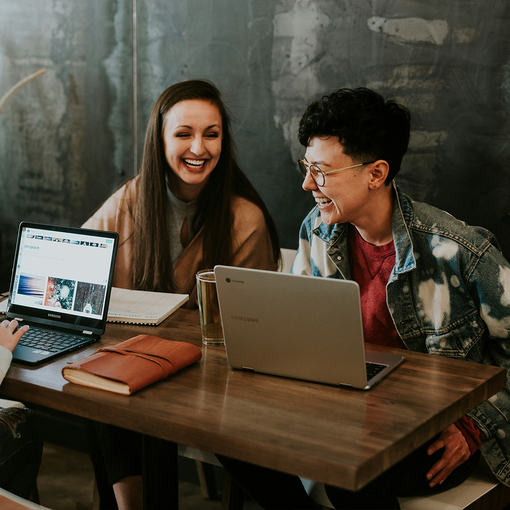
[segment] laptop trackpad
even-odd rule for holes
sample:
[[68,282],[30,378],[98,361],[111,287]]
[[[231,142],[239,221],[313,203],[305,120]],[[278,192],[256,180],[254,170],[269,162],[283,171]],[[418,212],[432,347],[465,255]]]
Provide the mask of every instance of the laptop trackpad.
[[26,363],[35,363],[51,354],[50,352],[40,349],[18,345],[17,345],[13,352],[13,360],[18,361],[22,361]]

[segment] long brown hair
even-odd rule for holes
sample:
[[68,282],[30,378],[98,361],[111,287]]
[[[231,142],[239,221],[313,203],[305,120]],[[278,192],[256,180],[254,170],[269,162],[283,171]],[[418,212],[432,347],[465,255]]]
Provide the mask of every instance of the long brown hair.
[[176,103],[186,100],[206,100],[215,105],[221,114],[223,138],[220,157],[197,201],[197,210],[193,223],[195,233],[203,227],[203,240],[204,268],[220,264],[230,264],[233,253],[233,215],[232,204],[236,196],[242,197],[256,204],[262,210],[270,234],[275,262],[279,261],[280,249],[276,227],[261,197],[244,174],[237,163],[234,143],[231,136],[229,116],[218,89],[210,82],[203,80],[191,80],[172,85],[163,92],[153,107],[147,127],[141,168],[137,184],[137,196],[134,214],[133,286],[138,289],[158,291],[171,291],[175,289],[170,252],[170,239],[167,223],[167,211],[170,206],[167,197],[167,174],[172,171],[166,160],[162,136],[165,116]]

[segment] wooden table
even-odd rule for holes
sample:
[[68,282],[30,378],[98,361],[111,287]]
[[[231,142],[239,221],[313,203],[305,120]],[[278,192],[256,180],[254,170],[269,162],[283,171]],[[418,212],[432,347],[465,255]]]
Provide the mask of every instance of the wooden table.
[[[218,453],[352,490],[362,487],[454,421],[505,386],[505,370],[494,367],[406,351],[406,362],[373,389],[367,392],[232,370],[227,364],[224,347],[203,347],[203,360],[169,378],[128,397],[67,383],[61,376],[62,366],[92,353],[101,345],[110,345],[142,333],[155,334],[164,338],[201,344],[198,312],[180,309],[158,327],[109,324],[101,342],[36,368],[13,364],[0,389],[3,396],[37,404],[137,431],[145,435]],[[397,350],[373,346],[382,350]],[[176,455],[173,449],[167,455]]]

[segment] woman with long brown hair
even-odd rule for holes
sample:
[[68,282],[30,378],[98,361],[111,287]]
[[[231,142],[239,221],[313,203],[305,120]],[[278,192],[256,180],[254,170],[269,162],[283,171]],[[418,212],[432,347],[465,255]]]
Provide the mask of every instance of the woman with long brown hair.
[[[273,270],[277,269],[280,251],[276,228],[262,199],[241,170],[236,160],[234,143],[231,137],[229,117],[218,90],[212,83],[201,80],[192,80],[173,85],[164,91],[155,103],[149,119],[140,174],[130,180],[108,199],[86,223],[84,227],[118,232],[120,237],[113,286],[144,290],[173,292],[190,294],[188,306],[197,307],[195,276],[199,270],[222,264]],[[99,423],[91,423],[88,428],[90,448],[102,509],[131,509],[141,506],[141,438],[136,433]]]
[[[114,286],[144,290],[167,291],[192,294],[195,288],[195,275],[198,270],[221,264],[276,270],[280,253],[279,243],[274,223],[260,196],[241,170],[236,160],[234,144],[230,132],[230,121],[219,91],[212,83],[201,80],[190,80],[173,85],[164,91],[155,103],[149,119],[140,174],[129,181],[111,197],[104,204],[83,226],[90,228],[117,231],[121,237],[117,259]],[[196,307],[196,301],[191,295],[190,304]]]

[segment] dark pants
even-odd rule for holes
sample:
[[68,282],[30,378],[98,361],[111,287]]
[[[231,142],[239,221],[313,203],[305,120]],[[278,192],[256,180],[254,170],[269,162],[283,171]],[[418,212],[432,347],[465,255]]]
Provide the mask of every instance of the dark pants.
[[299,477],[265,468],[252,464],[217,455],[218,459],[226,470],[243,490],[265,510],[295,510],[316,509],[320,508],[309,497]]
[[[364,509],[400,509],[397,497],[426,495],[441,492],[458,485],[468,478],[479,459],[480,451],[476,452],[467,461],[452,472],[442,485],[429,488],[425,475],[441,456],[443,449],[430,456],[425,452],[436,437],[411,454],[361,490],[353,492],[326,485],[326,491],[335,509],[353,510]],[[266,510],[299,510],[320,508],[310,499],[298,477],[228,458],[219,456],[217,457],[232,477],[250,497]]]
[[117,427],[93,421],[88,421],[87,428],[89,451],[93,466],[100,500],[100,510],[117,510],[118,508],[112,485],[127,476],[142,475],[142,442],[140,434]]
[[30,496],[35,486],[42,457],[43,442],[33,424],[30,410],[18,408],[0,408],[0,487],[10,492],[26,499]]
[[396,497],[424,496],[439,493],[459,485],[468,478],[479,460],[480,452],[476,452],[465,462],[450,474],[442,484],[430,488],[426,479],[426,474],[440,458],[444,449],[439,450],[430,456],[425,452],[434,439],[415,451],[358,492],[351,492],[334,487],[326,486],[326,492],[335,509],[351,510],[392,509],[401,509]]

